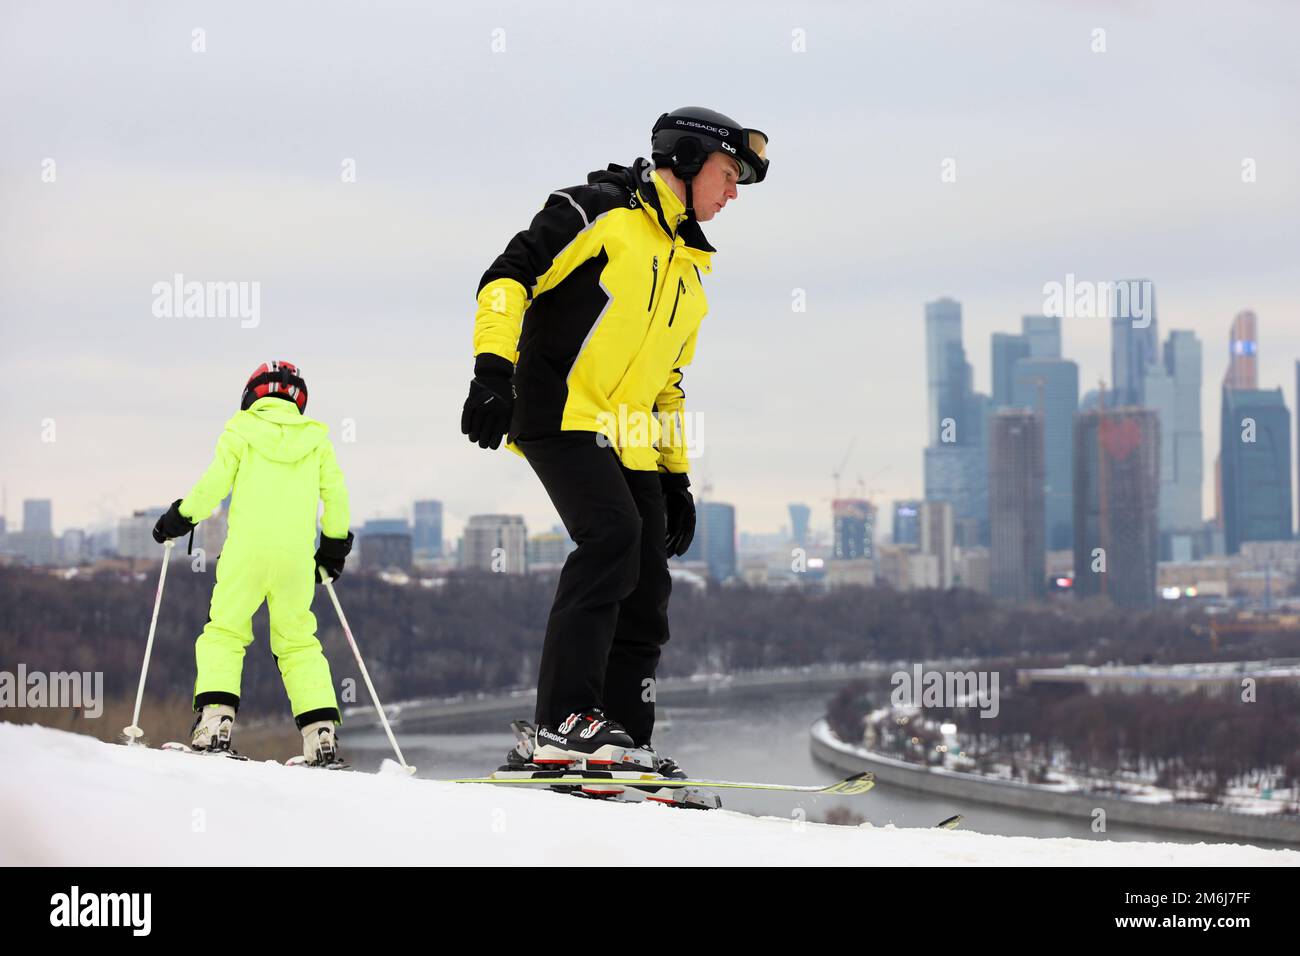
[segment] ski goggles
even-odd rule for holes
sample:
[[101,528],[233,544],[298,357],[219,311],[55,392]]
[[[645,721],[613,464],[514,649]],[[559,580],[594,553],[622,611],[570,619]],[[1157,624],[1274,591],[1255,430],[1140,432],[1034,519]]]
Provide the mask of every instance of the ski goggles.
[[[741,145],[737,149],[737,158],[742,167],[741,184],[750,184],[763,181],[767,172],[768,164],[766,153],[768,138],[766,134],[757,130],[746,129],[742,131]],[[724,149],[728,146],[724,140],[723,145]]]

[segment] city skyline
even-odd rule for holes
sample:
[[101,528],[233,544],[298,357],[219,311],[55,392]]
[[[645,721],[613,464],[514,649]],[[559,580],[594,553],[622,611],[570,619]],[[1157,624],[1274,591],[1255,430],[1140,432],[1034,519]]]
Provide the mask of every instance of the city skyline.
[[[1212,425],[1221,419],[1220,392],[1213,384],[1227,377],[1233,364],[1227,340],[1231,330],[1237,327],[1237,316],[1249,310],[1239,310],[1221,329],[1221,347],[1216,349],[1201,336],[1194,332],[1202,353],[1203,371],[1200,388],[1202,451],[1202,472],[1199,499],[1203,520],[1213,520],[1215,505],[1214,470],[1219,457],[1220,430]],[[733,500],[712,493],[702,496],[700,486],[710,479],[693,469],[693,490],[698,500],[716,500],[736,507],[736,528],[754,534],[773,534],[790,528],[788,508],[793,503],[810,505],[809,527],[814,533],[833,536],[832,495],[806,494],[781,503],[787,521],[774,526],[759,526],[746,522]],[[979,363],[971,361],[964,306],[958,298],[956,302],[961,326],[961,338],[973,392],[986,397],[994,390],[996,373],[994,365],[998,341],[1021,336],[1002,329],[989,333],[987,392],[979,392]],[[163,506],[157,503],[137,502],[126,513],[103,517],[98,522],[82,523],[59,520],[60,508],[55,500],[52,515],[44,513],[56,537],[69,529],[100,533],[115,528],[119,519],[133,512]],[[453,541],[463,533],[464,526],[471,515],[489,513],[517,513],[523,515],[530,527],[552,527],[557,523],[553,513],[548,517],[544,507],[530,514],[525,511],[514,512],[483,506],[461,517],[450,515],[442,523],[448,534],[444,539]],[[354,527],[360,528],[368,522],[403,520],[414,526],[416,522],[416,503],[429,497],[425,494],[410,499],[403,506],[380,513],[368,514],[354,507]],[[884,492],[882,486],[888,486],[888,481],[879,477],[878,471],[869,483],[881,494],[866,496],[879,509],[897,501],[921,497],[924,481],[897,494]],[[1163,330],[1164,339],[1156,338],[1155,360],[1158,367],[1174,333],[1185,334],[1191,330],[1169,327]],[[1300,387],[1300,377],[1290,379],[1283,377],[1277,385],[1260,385],[1270,391],[1279,390],[1287,409],[1292,412],[1296,406],[1288,396],[1287,383]],[[10,517],[9,490],[6,482],[3,498],[5,513],[0,515],[10,531],[27,530]],[[1283,362],[1294,368],[1300,359],[1288,357],[1269,363],[1267,345],[1260,344],[1259,364],[1266,368]],[[1028,405],[1028,384],[1011,381],[1010,385],[1018,400],[1013,404]],[[845,489],[857,487],[856,479],[865,469],[854,470],[850,467],[841,478]],[[1067,345],[1062,345],[1060,361],[1075,366]],[[39,500],[54,500],[49,496],[22,497],[21,504]],[[1080,374],[1079,393],[1080,408],[1087,389]],[[1216,353],[1219,357],[1218,370],[1209,368]],[[807,487],[816,493],[818,481],[812,480]],[[856,449],[848,449],[850,466]],[[1259,382],[1266,383],[1266,376],[1261,373]],[[881,540],[882,529],[878,529],[876,540]],[[1025,360],[1031,364],[1035,359],[1025,355]],[[337,446],[345,450],[348,443],[344,442]],[[824,482],[829,486],[831,482],[829,475]],[[1292,497],[1294,502],[1295,489],[1293,480]],[[1021,316],[1022,320],[1038,316]]]

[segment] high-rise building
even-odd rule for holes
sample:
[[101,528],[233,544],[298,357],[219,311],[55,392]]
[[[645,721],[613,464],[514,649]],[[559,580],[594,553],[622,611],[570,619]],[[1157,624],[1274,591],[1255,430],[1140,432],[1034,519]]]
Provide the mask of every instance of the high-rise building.
[[1078,368],[1074,362],[1057,358],[1031,358],[1017,362],[1013,373],[1013,405],[1018,408],[1035,410],[1043,415],[1045,484],[1043,494],[1047,549],[1052,550],[1069,550],[1073,544],[1073,425],[1079,397]]
[[996,413],[992,420],[989,466],[990,474],[990,591],[996,597],[1025,600],[1041,596],[1044,592],[1046,557],[1045,536],[1044,417],[1038,412],[1020,409],[1006,409]]
[[90,531],[87,536],[86,547],[86,556],[88,560],[95,561],[104,558],[110,558],[118,555],[118,525],[114,525]]
[[521,575],[526,573],[527,531],[524,519],[521,515],[490,514],[470,516],[465,528],[461,564],[467,568]]
[[1285,405],[1281,389],[1270,390],[1225,388],[1223,392],[1220,449],[1225,546],[1228,554],[1237,554],[1243,541],[1285,541],[1292,537],[1290,415]]
[[954,515],[952,504],[945,501],[923,501],[920,510],[920,549],[923,554],[930,555],[937,564],[936,586],[942,589],[953,587]]
[[51,504],[50,499],[28,499],[23,502],[23,526],[21,531],[7,533],[5,537],[6,549],[17,556],[19,560],[27,564],[42,566],[57,564],[58,558],[58,541],[52,533]]
[[[134,511],[131,516],[119,519],[117,542],[117,552],[121,557],[136,560],[158,560],[161,553],[161,547],[153,540],[152,531],[159,517],[167,511],[166,507],[156,506],[152,508]],[[172,559],[176,560],[186,556],[186,541],[181,539],[171,553]]]
[[993,409],[1009,407],[1013,400],[1013,369],[1016,362],[1030,356],[1030,343],[1026,336],[1006,333],[993,333],[992,338],[991,354],[992,358],[992,387],[991,404]]
[[1022,317],[1022,334],[1029,347],[1029,357],[1058,359],[1062,357],[1061,330],[1061,318],[1057,316],[1048,316],[1037,315]]
[[52,534],[52,504],[50,499],[26,499],[23,503],[23,511],[24,517],[22,530],[26,533],[33,533]]
[[954,585],[984,594],[991,594],[991,566],[989,549],[981,547],[957,548],[954,562]]
[[419,500],[414,502],[414,525],[412,539],[413,556],[418,559],[433,559],[443,557],[443,506],[440,500]]
[[1160,420],[1161,445],[1160,462],[1161,471],[1158,515],[1162,560],[1173,560],[1176,554],[1187,561],[1200,534],[1202,507],[1201,502],[1203,478],[1201,416],[1201,350],[1199,340],[1189,331],[1173,330],[1164,344],[1162,362],[1148,369],[1144,386],[1147,405],[1156,411]]
[[[1223,382],[1223,390],[1233,389],[1254,390],[1258,388],[1257,367],[1258,363],[1257,318],[1253,311],[1243,309],[1235,316],[1230,328],[1229,337],[1228,363]],[[1222,531],[1224,524],[1224,509],[1222,475],[1222,453],[1221,450],[1214,463],[1214,496],[1215,506],[1214,525]]]
[[1159,361],[1155,289],[1150,280],[1120,280],[1112,284],[1108,299],[1112,336],[1112,378],[1114,394],[1108,397],[1108,404],[1116,407],[1146,405],[1143,387],[1147,369]]
[[869,559],[874,556],[874,506],[868,501],[860,499],[835,499],[832,503],[833,547],[833,557],[838,560]]
[[360,540],[360,567],[368,571],[389,571],[410,572],[412,568],[412,537],[410,533],[371,532],[364,535]]
[[59,563],[65,566],[76,566],[86,559],[86,535],[83,529],[75,528],[65,529],[60,537],[58,551]]
[[713,579],[725,582],[735,576],[737,567],[735,510],[733,505],[714,501],[701,502],[700,523],[704,533],[704,558]]
[[988,439],[988,423],[992,408],[991,396],[983,393],[973,392],[967,397],[966,403],[968,423],[967,428],[968,440],[966,444],[974,445],[983,451],[987,451]]
[[411,527],[407,520],[403,518],[381,519],[370,519],[366,520],[358,537],[383,534],[392,535],[402,535],[411,536]]
[[735,511],[733,505],[705,500],[697,505],[697,522],[695,536],[686,554],[682,556],[684,561],[702,561],[707,565],[710,577],[719,582],[725,581],[736,575]]
[[953,518],[965,529],[957,540],[963,547],[981,544],[987,532],[987,451],[985,447],[968,445],[936,445],[924,450],[924,492],[926,501],[946,501],[952,506]]
[[973,392],[971,365],[966,361],[961,335],[961,306],[955,300],[945,298],[925,304],[930,425],[929,429],[930,443],[924,453],[925,496],[927,500],[944,500],[952,503],[958,543],[969,546],[987,542],[988,527],[986,458],[987,454],[987,418],[992,403],[990,396]]
[[1243,310],[1235,316],[1230,328],[1229,341],[1229,362],[1223,382],[1224,388],[1252,390],[1258,389],[1258,364],[1257,317],[1253,311]]
[[965,363],[961,327],[961,305],[948,297],[925,304],[927,366],[928,410],[929,414],[928,439],[931,446],[940,442],[942,425],[945,419],[956,421],[959,428],[963,417],[965,397],[969,390],[969,366]]
[[528,565],[530,572],[553,571],[562,568],[569,554],[577,547],[567,533],[561,529],[530,536],[527,543]]
[[916,500],[894,501],[892,509],[892,540],[895,545],[907,545],[920,546],[920,532],[919,519],[921,500]]
[[1141,609],[1155,603],[1158,553],[1157,502],[1159,483],[1160,422],[1155,412],[1149,409],[1125,407],[1109,410],[1080,413],[1076,420],[1075,453],[1074,591],[1081,597],[1105,595],[1118,607]]
[[806,547],[808,541],[809,525],[811,509],[808,505],[799,503],[791,503],[788,507],[791,520],[792,540],[795,545],[801,547]]

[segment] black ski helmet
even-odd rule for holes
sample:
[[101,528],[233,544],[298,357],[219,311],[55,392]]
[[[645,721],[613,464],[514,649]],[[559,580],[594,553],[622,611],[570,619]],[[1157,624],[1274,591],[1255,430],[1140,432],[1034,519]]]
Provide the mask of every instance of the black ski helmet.
[[740,184],[763,182],[769,165],[766,155],[767,136],[760,131],[743,127],[732,119],[716,111],[701,107],[684,107],[661,115],[652,130],[652,158],[657,166],[669,166],[677,176],[688,183],[699,171],[711,152],[723,151],[739,161],[741,168]]

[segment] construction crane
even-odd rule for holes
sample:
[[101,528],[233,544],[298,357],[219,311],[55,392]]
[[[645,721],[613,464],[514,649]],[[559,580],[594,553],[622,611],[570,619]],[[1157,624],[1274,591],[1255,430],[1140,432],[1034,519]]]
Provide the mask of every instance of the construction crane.
[[834,486],[834,499],[840,499],[840,479],[843,469],[847,463],[854,447],[856,440],[856,435],[850,441],[842,459],[836,468],[832,471],[832,475]]

